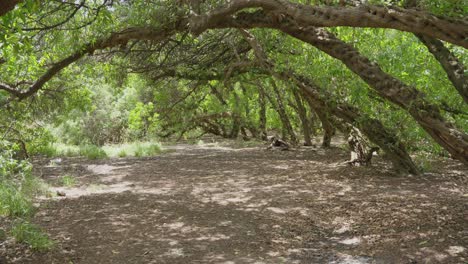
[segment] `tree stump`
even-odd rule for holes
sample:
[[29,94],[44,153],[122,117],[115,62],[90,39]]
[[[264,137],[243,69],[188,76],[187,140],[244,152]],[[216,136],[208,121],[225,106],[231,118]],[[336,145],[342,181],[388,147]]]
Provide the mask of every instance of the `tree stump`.
[[373,147],[369,148],[368,145],[369,145],[361,133],[357,128],[353,127],[349,133],[348,142],[351,152],[351,156],[350,160],[345,163],[354,166],[366,166],[370,164],[373,156],[373,153],[378,151],[380,149],[377,147]]
[[290,147],[288,143],[287,143],[281,139],[277,137],[274,136],[270,138],[270,145],[266,148],[269,149],[275,149],[283,151],[289,150]]

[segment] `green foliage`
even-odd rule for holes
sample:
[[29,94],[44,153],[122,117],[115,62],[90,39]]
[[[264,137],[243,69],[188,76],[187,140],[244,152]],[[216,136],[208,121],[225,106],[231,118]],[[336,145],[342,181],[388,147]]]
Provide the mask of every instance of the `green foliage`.
[[30,216],[33,212],[33,207],[32,202],[28,194],[21,191],[15,186],[10,183],[2,182],[0,185],[0,215],[3,215],[13,217],[25,217]]
[[60,178],[60,184],[63,186],[68,187],[72,187],[76,185],[77,183],[77,182],[76,178],[70,175],[65,175]]
[[[160,151],[141,145],[123,143],[158,140],[162,137],[185,138],[210,133],[229,137],[237,125],[243,127],[238,136],[251,137],[258,136],[261,105],[260,87],[265,93],[266,129],[271,135],[286,131],[277,110],[279,102],[272,85],[275,80],[287,115],[296,131],[300,131],[301,125],[293,96],[291,83],[280,81],[255,67],[241,74],[230,68],[234,62],[253,60],[254,54],[237,30],[211,30],[198,36],[181,33],[173,34],[167,42],[131,42],[85,57],[62,70],[31,100],[10,101],[6,92],[0,90],[0,129],[6,131],[2,138],[10,139],[19,151],[19,142],[25,142],[31,155],[41,154],[49,157],[82,155],[92,159],[105,157],[104,152],[113,157],[154,155]],[[113,6],[103,5],[104,1],[91,1],[77,10],[59,1],[40,1],[28,0],[0,19],[0,82],[13,84],[35,80],[56,62],[114,32],[135,26],[157,29],[168,21],[187,16],[190,11],[187,4],[174,1],[156,1],[150,5],[145,1],[111,1]],[[315,81],[333,104],[343,102],[354,106],[366,115],[380,120],[388,127],[392,127],[413,151],[425,151],[440,155],[447,155],[414,120],[412,116],[380,96],[341,62],[321,52],[312,46],[277,31],[261,28],[251,30],[261,44],[278,71],[293,71]],[[423,92],[431,103],[464,113],[468,112],[468,107],[454,89],[439,64],[413,34],[390,29],[335,27],[329,29],[341,39],[357,48],[363,55],[378,63],[384,71]],[[439,15],[461,17],[468,12],[465,0],[420,0],[417,7]],[[463,132],[468,130],[467,114],[454,114],[447,111],[441,114]],[[339,5],[339,0],[293,0],[292,2],[315,5]],[[465,49],[444,43],[463,63],[468,64],[468,57]],[[369,4],[404,6],[405,0],[368,0]],[[202,14],[227,1],[205,1],[201,6]],[[314,131],[320,130],[320,121],[308,109],[308,113],[314,120]],[[17,87],[25,90],[30,84],[25,82]],[[233,70],[230,76],[225,76],[229,70]]]
[[144,145],[137,143],[134,152],[134,156],[137,157],[145,157],[154,156],[159,154],[162,152],[161,147],[159,144],[146,144]]
[[[47,189],[44,183],[32,175],[31,170],[31,165],[26,161],[18,161],[13,158],[14,151],[10,148],[8,142],[0,142],[0,146],[3,150],[0,153],[0,216],[4,216],[17,219],[16,223],[11,229],[10,233],[18,242],[29,244],[33,250],[48,250],[53,244],[39,228],[30,224],[25,220],[33,215],[35,209],[33,205],[33,200],[38,194],[47,194]],[[1,229],[0,240],[3,240],[7,233]]]
[[28,244],[33,250],[42,251],[49,250],[54,246],[54,242],[37,226],[28,222],[24,221],[19,221],[15,223],[11,230],[11,235],[15,238],[17,242],[22,243]]
[[99,147],[94,145],[83,145],[85,146],[80,146],[79,152],[80,156],[83,156],[87,158],[88,159],[93,160],[100,159],[104,159],[108,157],[105,151]]
[[49,158],[58,156],[58,154],[57,149],[53,146],[54,145],[49,143],[37,148],[33,153],[34,154],[44,155],[45,156]]
[[31,165],[26,161],[20,161],[13,159],[13,151],[6,148],[5,142],[3,145],[4,151],[0,152],[0,215],[15,217],[25,217],[30,216],[33,212],[32,198],[36,195],[45,192],[45,188],[41,181],[34,177],[31,172]]
[[123,158],[123,157],[127,157],[127,155],[126,151],[122,149],[122,150],[118,152],[118,157]]
[[154,112],[154,107],[153,103],[144,104],[140,102],[138,102],[133,110],[130,111],[128,119],[129,124],[129,128],[130,134],[134,136],[132,138],[138,139],[145,138],[147,135],[149,133],[156,130],[157,126],[157,122],[158,114]]

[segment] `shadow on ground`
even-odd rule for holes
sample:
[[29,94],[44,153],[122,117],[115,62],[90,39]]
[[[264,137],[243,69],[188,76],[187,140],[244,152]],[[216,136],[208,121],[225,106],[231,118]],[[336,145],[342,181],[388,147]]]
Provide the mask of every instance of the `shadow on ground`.
[[451,161],[438,162],[434,173],[418,176],[394,176],[386,163],[378,159],[372,167],[351,168],[343,164],[348,155],[337,147],[327,150],[308,148],[287,152],[267,151],[260,148],[232,148],[213,145],[179,145],[171,147],[173,152],[158,157],[138,159],[130,158],[91,162],[78,159],[68,159],[56,166],[39,165],[37,173],[53,184],[64,174],[73,174],[79,182],[75,188],[53,187],[65,193],[66,197],[43,201],[34,221],[45,229],[59,245],[48,253],[23,252],[14,247],[3,249],[10,263],[463,263],[468,261],[467,203],[468,199],[467,169]]

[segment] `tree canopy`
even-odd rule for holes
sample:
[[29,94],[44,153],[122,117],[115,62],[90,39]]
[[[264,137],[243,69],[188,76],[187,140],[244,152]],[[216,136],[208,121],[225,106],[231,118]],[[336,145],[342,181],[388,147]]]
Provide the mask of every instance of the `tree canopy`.
[[124,141],[131,138],[183,136],[194,131],[232,138],[236,137],[265,139],[269,131],[279,131],[284,139],[297,144],[300,137],[309,145],[314,134],[324,134],[322,146],[327,147],[336,130],[347,133],[356,127],[373,143],[383,150],[396,169],[410,173],[420,172],[410,156],[412,151],[422,150],[452,157],[468,165],[468,79],[466,70],[468,41],[467,4],[462,0],[449,1],[319,0],[181,0],[175,1],[153,0],[115,1],[111,0],[51,1],[26,0],[22,1],[3,1],[0,7],[0,105],[3,139],[26,141],[30,149],[38,148],[50,139],[50,130],[60,130],[62,140],[78,143],[86,139],[95,144]]

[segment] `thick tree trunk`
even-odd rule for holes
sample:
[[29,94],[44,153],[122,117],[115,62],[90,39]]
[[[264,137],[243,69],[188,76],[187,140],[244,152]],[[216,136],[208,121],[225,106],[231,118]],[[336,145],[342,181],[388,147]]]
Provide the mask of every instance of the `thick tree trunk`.
[[291,143],[296,144],[297,142],[297,138],[293,129],[292,125],[290,121],[287,113],[285,107],[281,94],[274,80],[272,80],[272,86],[274,91],[275,99],[274,99],[269,95],[266,92],[265,94],[268,99],[278,114],[282,123],[283,127],[283,139],[287,138],[289,139]]
[[[418,38],[428,49],[430,53],[432,53],[435,58],[440,64],[446,73],[449,79],[462,97],[466,104],[468,101],[468,76],[465,72],[465,67],[457,58],[440,40],[421,34],[415,34]],[[404,3],[405,8],[417,8],[419,0],[406,0]]]
[[308,117],[306,108],[304,106],[301,96],[297,90],[293,90],[293,95],[295,99],[297,108],[298,115],[301,121],[304,139],[304,146],[312,146],[311,128],[310,121],[309,117]]
[[266,115],[266,99],[265,92],[262,86],[258,85],[259,97],[259,105],[260,103],[259,112],[259,124],[260,136],[262,140],[267,140],[267,136],[266,123],[267,120]]
[[232,26],[248,28],[255,27],[263,27],[276,28],[294,37],[310,44],[314,46],[333,57],[340,60],[352,71],[359,76],[373,89],[382,97],[387,99],[408,112],[432,138],[455,158],[468,165],[468,135],[457,130],[455,126],[449,122],[442,116],[438,107],[427,100],[424,94],[413,87],[405,84],[399,80],[384,72],[377,63],[371,61],[362,55],[353,46],[343,42],[330,33],[322,29],[311,27],[302,27],[294,21],[289,21],[283,20],[282,23],[277,23],[274,16],[271,17],[262,12],[256,12],[254,13],[244,13],[238,17],[235,21],[224,21]]
[[422,43],[423,43],[439,62],[442,67],[446,73],[449,79],[462,97],[467,104],[468,102],[468,74],[465,73],[465,67],[449,49],[445,47],[443,43],[439,40],[435,39],[422,35],[416,35]]
[[415,165],[406,150],[404,146],[398,139],[395,134],[390,131],[383,126],[380,121],[366,117],[353,107],[342,103],[340,105],[328,98],[332,98],[326,94],[322,96],[319,91],[321,91],[314,82],[307,78],[296,75],[290,71],[284,71],[279,73],[274,70],[274,65],[266,56],[261,46],[255,38],[249,32],[240,30],[246,40],[250,43],[261,66],[266,68],[273,76],[287,82],[293,82],[301,91],[307,95],[312,105],[318,109],[324,109],[334,115],[344,120],[349,123],[354,124],[364,132],[370,140],[387,152],[396,170],[414,174],[419,174],[419,170]]
[[244,105],[245,117],[244,125],[243,127],[244,131],[249,130],[253,138],[258,138],[258,131],[256,126],[252,120],[251,115],[251,111],[249,101],[248,99],[249,97],[245,88],[245,86],[241,85],[241,88],[244,100]]
[[233,110],[232,121],[232,128],[230,133],[229,138],[236,139],[238,136],[241,129],[241,125],[240,108],[240,99],[236,91],[233,91],[235,105]]
[[2,16],[9,12],[9,11],[13,10],[16,5],[22,1],[20,0],[1,0],[0,3],[0,16]]
[[284,31],[293,36],[308,42],[330,55],[342,61],[350,69],[358,75],[383,97],[398,105],[409,112],[413,117],[430,135],[455,158],[468,165],[468,135],[459,131],[450,123],[445,120],[441,114],[439,108],[428,101],[423,94],[413,87],[406,85],[397,79],[383,72],[377,64],[370,62],[367,58],[363,56],[353,47],[345,43],[334,37],[331,33],[318,29],[312,29],[306,30],[298,28],[294,29],[281,27]]
[[348,138],[348,144],[350,148],[351,152],[351,158],[347,163],[354,166],[366,166],[370,164],[373,156],[373,153],[379,149],[375,147],[373,148],[369,148],[367,143],[358,128],[353,127],[350,131]]
[[327,110],[314,105],[314,104],[313,100],[310,100],[310,96],[302,90],[301,91],[304,97],[308,103],[311,110],[311,111],[315,112],[321,123],[322,131],[323,132],[322,145],[321,143],[322,148],[330,148],[331,146],[331,141],[333,137],[335,134],[335,128],[331,122],[329,116],[329,114],[325,112]]
[[327,109],[330,113],[343,120],[357,127],[375,144],[385,151],[389,159],[393,164],[395,169],[402,172],[414,174],[420,174],[418,169],[407,152],[405,147],[399,140],[397,136],[388,129],[378,120],[370,118],[361,113],[355,108],[349,105],[342,103],[338,104],[330,100],[327,101],[328,96],[321,96],[319,92],[320,90],[312,81],[303,77],[292,76],[288,76],[288,73],[283,73],[282,75],[293,80],[309,97],[311,102],[316,106],[322,109]]
[[330,148],[332,139],[336,132],[336,131],[333,125],[330,121],[328,115],[329,117],[329,114],[322,110],[320,110],[316,112],[318,116],[321,121],[322,125],[323,132],[322,147],[325,148]]

